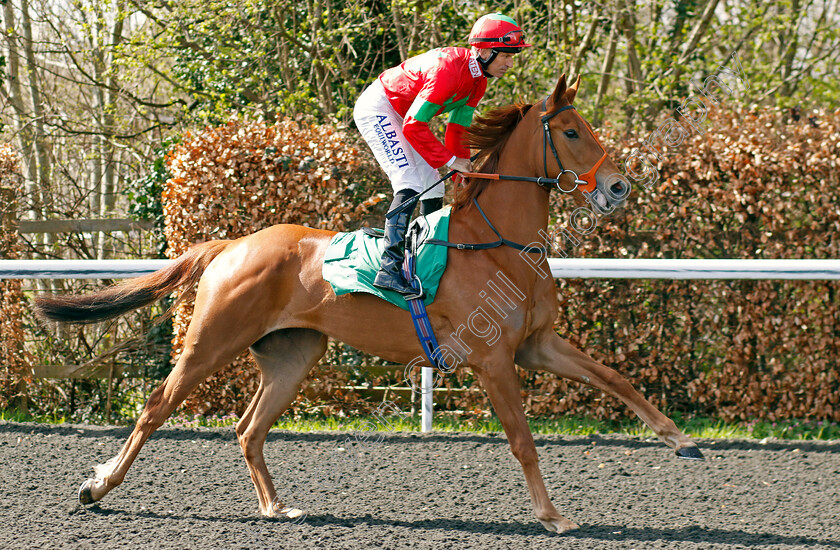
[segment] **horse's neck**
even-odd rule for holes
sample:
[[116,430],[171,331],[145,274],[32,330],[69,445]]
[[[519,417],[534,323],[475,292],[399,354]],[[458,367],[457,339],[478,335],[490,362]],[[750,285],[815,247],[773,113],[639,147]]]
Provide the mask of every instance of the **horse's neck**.
[[[479,204],[491,222],[504,238],[523,244],[542,242],[547,228],[549,209],[549,193],[535,183],[501,180],[491,182],[478,198]],[[523,157],[522,148],[517,151],[507,151],[502,153],[496,173],[507,175],[532,177],[536,175],[534,168],[527,163]]]
[[[489,220],[504,238],[523,244],[542,242],[547,227],[549,203],[547,193],[535,183],[523,182],[501,181],[491,183],[477,199],[479,204]],[[499,172],[506,175],[518,175],[503,172]],[[477,211],[475,215],[481,217]],[[484,223],[482,219],[479,223]]]

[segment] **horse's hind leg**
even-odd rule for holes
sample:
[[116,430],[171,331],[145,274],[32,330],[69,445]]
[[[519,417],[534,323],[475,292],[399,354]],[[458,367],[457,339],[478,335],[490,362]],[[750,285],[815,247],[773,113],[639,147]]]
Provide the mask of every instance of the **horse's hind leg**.
[[270,333],[251,346],[251,352],[258,364],[262,376],[258,391],[236,428],[236,432],[258,497],[261,515],[270,516],[280,513],[293,518],[301,515],[301,511],[285,506],[276,499],[276,492],[265,462],[263,451],[265,439],[272,425],[293,401],[304,378],[326,351],[327,337],[318,332],[308,329],[285,329]]
[[83,483],[79,491],[79,500],[84,504],[89,504],[100,500],[111,490],[122,483],[126,474],[148,437],[165,422],[179,404],[205,379],[232,361],[248,344],[244,343],[235,351],[237,347],[234,342],[232,346],[225,346],[227,353],[221,355],[217,348],[208,349],[205,345],[199,351],[198,346],[187,346],[173,369],[161,385],[152,392],[134,429],[118,455],[104,464],[95,467],[96,477]]
[[590,385],[620,399],[627,405],[668,445],[675,450],[678,457],[690,459],[703,459],[702,455],[690,437],[681,432],[673,421],[662,413],[641,395],[626,378],[614,370],[596,361],[556,334],[552,328],[533,334],[517,351],[515,361],[522,367],[531,370],[544,370],[560,376]]
[[175,366],[162,384],[152,392],[134,429],[118,455],[102,465],[96,467],[96,477],[86,481],[79,490],[79,499],[84,505],[98,501],[124,480],[125,475],[147,439],[172,413],[175,409],[202,381],[228,364],[260,337],[259,315],[255,315],[255,308],[237,305],[245,300],[241,288],[238,293],[230,289],[227,279],[208,282],[203,281],[199,286],[194,313],[185,338],[184,349]]

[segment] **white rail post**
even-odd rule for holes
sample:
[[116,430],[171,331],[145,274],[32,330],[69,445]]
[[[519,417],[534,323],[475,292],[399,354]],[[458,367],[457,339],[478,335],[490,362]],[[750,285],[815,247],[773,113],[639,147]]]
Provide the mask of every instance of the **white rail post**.
[[433,399],[434,369],[431,367],[421,367],[421,432],[432,432],[433,408]]

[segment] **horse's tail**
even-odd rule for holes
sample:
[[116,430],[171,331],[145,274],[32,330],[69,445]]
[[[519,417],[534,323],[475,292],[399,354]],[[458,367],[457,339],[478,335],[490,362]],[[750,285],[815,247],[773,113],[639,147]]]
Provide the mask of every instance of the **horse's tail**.
[[[83,295],[58,295],[42,296],[35,299],[34,309],[37,316],[46,320],[69,323],[84,324],[97,322],[113,318],[161,299],[177,288],[188,284],[191,290],[200,279],[207,266],[232,242],[228,240],[206,242],[192,247],[168,266],[154,273],[131,279],[91,294]],[[186,292],[179,297],[178,303],[190,294]],[[169,310],[174,310],[177,303]]]

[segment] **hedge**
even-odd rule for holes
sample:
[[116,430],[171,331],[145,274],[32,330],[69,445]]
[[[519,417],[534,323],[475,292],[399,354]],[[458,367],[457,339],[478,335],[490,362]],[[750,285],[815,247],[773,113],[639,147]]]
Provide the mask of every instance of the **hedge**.
[[[556,330],[583,350],[627,376],[653,403],[666,410],[713,415],[729,420],[803,418],[840,420],[840,387],[837,283],[821,281],[694,281],[566,280],[557,282],[560,307]],[[567,240],[555,242],[555,254],[583,257],[693,258],[837,258],[840,209],[837,196],[840,129],[838,113],[822,113],[815,122],[793,121],[780,111],[749,112],[723,106],[708,116],[705,134],[694,133],[674,147],[661,145],[655,169],[660,179],[648,187],[636,184],[624,210],[599,217],[594,232],[577,235],[579,244],[572,249]],[[370,194],[371,182],[384,180],[364,150],[351,144],[346,135],[330,127],[287,121],[270,126],[254,122],[235,122],[189,136],[168,158],[172,177],[165,192],[167,233],[172,258],[193,243],[216,237],[236,238],[275,223],[297,223],[340,231],[357,228],[386,195]],[[522,372],[523,396],[528,413],[536,415],[582,414],[615,419],[629,414],[628,408],[602,393],[548,374]],[[256,388],[253,367],[244,357],[206,383],[186,403],[191,412],[241,412]],[[349,374],[316,369],[308,382],[308,395],[334,395],[330,410],[366,407],[357,394],[339,389],[349,383],[405,385],[399,377],[374,376],[360,369]],[[598,133],[619,166],[650,134],[625,136],[608,125]],[[482,391],[450,392],[437,406],[482,414],[490,408]],[[552,200],[551,232],[561,227],[570,230],[569,213],[579,205],[555,196]],[[444,386],[472,389],[478,384],[466,370],[445,378]],[[176,354],[183,336],[189,311],[188,305],[177,316]],[[636,162],[626,168],[640,172]]]
[[[24,333],[22,319],[24,305],[21,280],[0,280],[0,389],[0,408],[18,407],[26,409],[27,382],[31,380],[29,367],[31,362],[24,348]],[[20,251],[17,229],[14,221],[17,217],[17,204],[21,190],[18,155],[9,144],[0,144],[0,259],[18,259]]]

